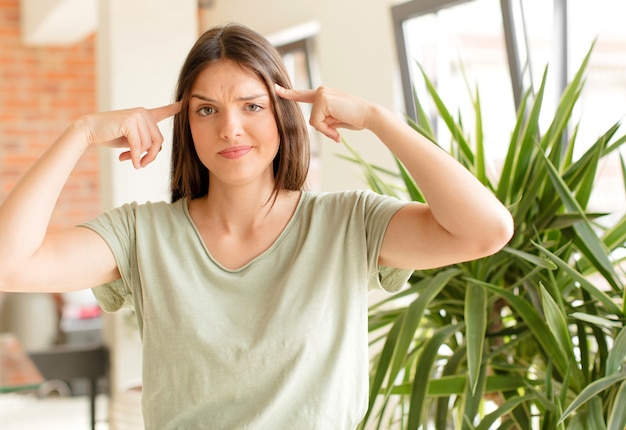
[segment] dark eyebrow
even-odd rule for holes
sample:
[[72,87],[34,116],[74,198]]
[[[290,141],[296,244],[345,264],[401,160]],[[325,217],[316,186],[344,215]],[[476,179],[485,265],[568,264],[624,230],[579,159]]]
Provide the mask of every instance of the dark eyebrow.
[[[249,101],[254,100],[260,98],[268,97],[270,96],[266,93],[261,93],[249,96],[245,96],[237,98],[237,101]],[[216,103],[217,101],[208,97],[198,94],[193,94],[192,93],[191,98],[197,98],[204,101],[212,103]]]

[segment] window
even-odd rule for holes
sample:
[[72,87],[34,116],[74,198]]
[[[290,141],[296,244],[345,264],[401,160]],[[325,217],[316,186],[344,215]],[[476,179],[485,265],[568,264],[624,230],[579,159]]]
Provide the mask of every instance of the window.
[[[414,90],[430,114],[436,119],[435,110],[430,105],[417,63],[421,65],[449,108],[461,112],[466,123],[473,120],[465,117],[472,112],[468,90],[478,88],[482,105],[486,147],[496,164],[505,154],[521,93],[528,89],[537,89],[545,68],[549,66],[543,113],[546,119],[550,119],[564,87],[596,40],[589,64],[586,85],[573,119],[582,118],[577,138],[581,149],[622,118],[626,108],[626,32],[621,19],[626,13],[626,4],[621,0],[601,0],[594,2],[570,2],[564,0],[413,0],[393,7],[392,12],[407,114],[415,119],[415,110],[412,102]],[[608,159],[598,178],[598,183],[590,204],[592,210],[610,211],[621,217],[626,207],[618,155]],[[446,130],[433,121],[440,144],[447,141]]]
[[427,8],[423,8],[423,2],[408,2],[417,8],[403,17],[395,11],[394,17],[398,26],[396,30],[397,40],[401,39],[405,58],[403,82],[407,114],[415,118],[412,94],[413,89],[421,102],[432,116],[440,142],[447,142],[445,126],[437,124],[434,106],[430,106],[418,64],[436,86],[439,93],[449,107],[462,113],[465,121],[472,121],[466,115],[472,111],[470,93],[479,90],[485,122],[486,144],[492,154],[504,155],[507,146],[501,143],[506,142],[515,118],[515,102],[513,97],[499,0],[478,0],[462,2],[439,1]]
[[[310,89],[316,87],[317,76],[314,58],[314,39],[318,27],[313,23],[309,23],[269,38],[282,56],[293,84],[296,89]],[[311,162],[307,182],[307,187],[312,190],[317,190],[320,185],[320,153],[317,135],[313,130],[309,128]],[[306,104],[300,104],[306,119],[310,118],[310,106]]]

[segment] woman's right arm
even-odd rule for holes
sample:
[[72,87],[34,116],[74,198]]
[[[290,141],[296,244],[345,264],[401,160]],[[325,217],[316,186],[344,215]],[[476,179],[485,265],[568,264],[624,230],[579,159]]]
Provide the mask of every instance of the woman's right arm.
[[177,113],[180,108],[177,103],[154,109],[133,109],[89,115],[78,120],[67,129],[21,179],[0,207],[0,291],[33,292],[61,292],[89,288],[118,279],[119,275],[113,255],[108,246],[98,234],[86,228],[74,227],[54,232],[47,231],[51,216],[60,193],[71,172],[86,148],[93,144],[103,145],[128,149],[120,155],[120,160],[131,160],[135,168],[143,167],[152,162],[160,150],[163,138],[157,126],[158,122]]

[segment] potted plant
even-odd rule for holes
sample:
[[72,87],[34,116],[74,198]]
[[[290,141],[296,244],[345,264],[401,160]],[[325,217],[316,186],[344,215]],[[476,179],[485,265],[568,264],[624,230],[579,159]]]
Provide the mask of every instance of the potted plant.
[[[525,94],[499,178],[493,179],[487,174],[480,101],[477,90],[473,98],[474,128],[471,139],[462,118],[454,118],[423,71],[427,90],[452,136],[451,153],[510,208],[515,221],[515,234],[508,246],[491,257],[437,269],[414,272],[407,290],[370,306],[369,324],[372,351],[369,411],[359,428],[438,429],[600,429],[623,430],[626,425],[626,372],[621,368],[626,352],[624,284],[615,251],[624,247],[626,236],[626,215],[609,227],[602,224],[604,214],[587,211],[599,163],[626,142],[626,136],[617,136],[619,124],[612,126],[576,159],[577,127],[567,140],[567,127],[572,121],[572,112],[582,90],[590,52],[564,92],[548,129],[541,133],[539,123],[547,71],[536,94]],[[371,189],[380,193],[424,201],[421,192],[400,163],[395,173],[367,162],[346,143],[352,154],[349,158],[362,166]],[[418,119],[410,125],[436,143],[426,112],[417,98]]]

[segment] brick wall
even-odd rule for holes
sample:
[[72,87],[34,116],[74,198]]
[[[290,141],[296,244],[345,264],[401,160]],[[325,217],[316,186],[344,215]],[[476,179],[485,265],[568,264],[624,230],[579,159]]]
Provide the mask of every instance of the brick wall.
[[[31,47],[23,45],[20,38],[19,15],[19,0],[0,0],[0,203],[4,200],[16,182],[73,119],[96,110],[95,89],[95,35],[71,47]],[[51,222],[51,229],[75,225],[92,217],[100,211],[100,185],[98,151],[95,147],[89,149],[82,157],[64,188]]]

